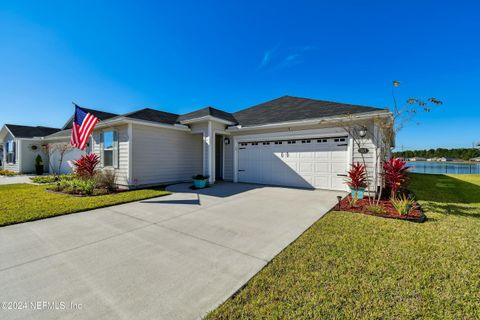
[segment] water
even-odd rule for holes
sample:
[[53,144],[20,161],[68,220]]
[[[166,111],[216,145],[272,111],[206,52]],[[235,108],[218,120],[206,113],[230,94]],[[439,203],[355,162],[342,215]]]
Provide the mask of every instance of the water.
[[409,171],[412,172],[434,174],[480,174],[480,164],[472,163],[473,164],[465,163],[459,163],[437,162],[428,162],[418,161],[416,162],[407,162],[407,165],[410,167]]

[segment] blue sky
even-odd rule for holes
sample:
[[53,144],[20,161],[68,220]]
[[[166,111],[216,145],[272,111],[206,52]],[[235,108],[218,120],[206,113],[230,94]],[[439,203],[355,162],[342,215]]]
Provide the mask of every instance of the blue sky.
[[7,1],[0,2],[0,123],[14,123],[32,125],[61,126],[73,112],[71,100],[83,106],[119,113],[147,107],[178,113],[184,113],[209,105],[229,111],[234,111],[287,94],[343,102],[384,107],[392,106],[390,92],[392,79],[400,79],[399,98],[434,96],[444,101],[444,105],[431,113],[417,117],[419,124],[413,123],[399,133],[397,141],[398,148],[470,147],[473,141],[480,141],[478,94],[480,90],[480,6],[478,2],[444,1],[204,1],[157,3],[153,1]]

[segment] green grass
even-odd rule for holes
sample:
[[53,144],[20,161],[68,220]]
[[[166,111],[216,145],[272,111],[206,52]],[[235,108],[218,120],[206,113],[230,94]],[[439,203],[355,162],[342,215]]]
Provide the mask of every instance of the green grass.
[[427,211],[428,221],[421,224],[344,212],[331,212],[318,221],[292,244],[283,251],[234,296],[208,315],[207,319],[417,319],[469,319],[480,318],[480,175],[430,175],[412,174],[411,189]]
[[51,193],[46,191],[47,186],[40,186],[25,184],[13,184],[9,185],[0,185],[0,226],[34,220],[77,212],[129,202],[170,194],[162,189],[146,189],[123,192],[116,194],[106,195],[91,197],[76,197],[67,195]]

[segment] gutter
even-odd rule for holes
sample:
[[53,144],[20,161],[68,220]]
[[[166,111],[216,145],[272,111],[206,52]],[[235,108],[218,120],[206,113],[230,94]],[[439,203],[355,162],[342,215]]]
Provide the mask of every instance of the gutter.
[[95,126],[95,129],[100,128],[104,128],[116,125],[125,124],[135,124],[155,127],[169,129],[184,131],[188,132],[191,131],[189,127],[185,125],[179,124],[172,124],[174,125],[164,124],[160,123],[151,121],[134,119],[121,116],[112,119],[100,122]]

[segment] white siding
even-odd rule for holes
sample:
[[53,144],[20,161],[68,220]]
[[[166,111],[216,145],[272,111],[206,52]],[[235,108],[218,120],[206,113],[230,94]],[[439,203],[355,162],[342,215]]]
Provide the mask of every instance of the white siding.
[[[204,136],[208,131],[208,121],[203,121],[205,122],[195,123],[190,125],[191,131],[197,133],[202,136],[203,146],[202,152],[203,156],[203,163],[207,165],[209,161],[208,146],[207,142]],[[218,131],[225,131],[226,125],[217,122],[211,121],[212,131],[214,135],[221,135]],[[215,169],[215,149],[212,154],[212,160],[213,164],[212,165]],[[206,167],[202,167],[202,174],[209,175]],[[213,149],[215,145],[215,139],[214,142]],[[215,134],[215,130],[217,133]],[[225,174],[224,177],[225,180]]]
[[128,177],[129,155],[129,146],[128,125],[123,125],[119,126],[101,130],[102,129],[95,130],[92,135],[93,141],[92,152],[102,157],[101,142],[101,132],[111,130],[113,129],[118,131],[119,148],[118,152],[119,162],[118,168],[115,169],[117,176],[117,184],[124,186],[129,186]]
[[[77,160],[81,158],[86,152],[80,150],[75,148],[68,151],[64,154],[62,162],[60,167],[60,152],[57,150],[52,151],[50,155],[50,167],[51,165],[50,171],[51,173],[55,172],[61,174],[68,174],[73,172],[73,160]],[[63,143],[68,143],[67,141]]]
[[132,154],[132,181],[133,185],[148,185],[191,180],[192,176],[202,172],[203,165],[202,158],[202,135],[182,131],[138,125],[133,125]]
[[19,172],[20,168],[18,158],[19,160],[19,146],[18,139],[14,139],[16,146],[16,160],[14,164],[10,163],[7,163],[6,159],[7,157],[7,149],[6,142],[14,138],[13,137],[10,133],[5,137],[4,142],[5,140],[4,147],[4,157],[2,162],[3,164],[3,168],[6,170],[14,171],[15,172]]
[[197,173],[200,173],[206,175],[208,174],[207,166],[208,162],[208,154],[207,145],[205,137],[206,133],[207,135],[208,126],[208,122],[204,122],[198,123],[194,123],[190,125],[191,131],[195,133],[195,135],[199,136],[202,142],[202,165],[201,170]]
[[[44,170],[48,172],[48,156],[43,152],[41,148],[41,144],[39,141],[29,140],[22,140],[21,147],[21,169],[22,173],[35,173],[35,161],[36,157],[40,154],[42,158],[44,165]],[[32,150],[32,146],[36,146],[36,150]],[[17,158],[18,161],[18,155]]]

